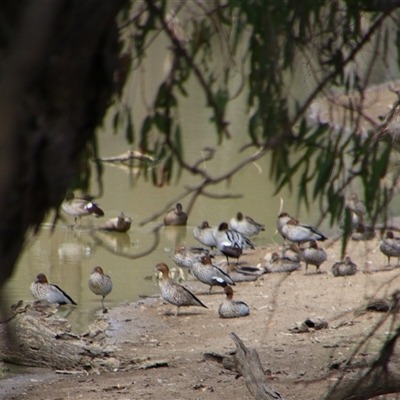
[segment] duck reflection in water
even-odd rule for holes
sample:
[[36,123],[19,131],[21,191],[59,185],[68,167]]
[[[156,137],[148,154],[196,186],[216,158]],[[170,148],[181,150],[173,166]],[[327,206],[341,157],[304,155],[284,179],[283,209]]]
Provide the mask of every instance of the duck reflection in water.
[[128,233],[115,232],[103,231],[98,231],[97,234],[98,238],[103,241],[104,246],[109,248],[116,252],[126,252],[130,249],[132,244],[131,238]]
[[172,243],[173,247],[175,248],[179,245],[185,241],[186,235],[186,226],[167,226],[163,229],[166,240],[171,243]]

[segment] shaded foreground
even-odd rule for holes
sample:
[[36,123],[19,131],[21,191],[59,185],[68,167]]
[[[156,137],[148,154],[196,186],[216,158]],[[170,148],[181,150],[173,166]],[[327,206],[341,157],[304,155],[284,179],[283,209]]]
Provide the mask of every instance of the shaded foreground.
[[[119,307],[100,317],[109,323],[105,338],[110,360],[130,360],[122,363],[99,363],[88,373],[79,367],[65,375],[50,374],[45,381],[40,374],[26,387],[14,390],[4,382],[3,399],[98,399],[220,399],[224,397],[239,399],[252,399],[243,378],[237,378],[236,373],[224,368],[218,355],[226,355],[236,347],[229,334],[234,331],[243,341],[247,348],[256,348],[271,386],[287,399],[321,399],[343,374],[345,383],[361,368],[377,358],[383,343],[392,336],[397,326],[397,313],[381,313],[365,310],[365,305],[373,298],[388,298],[399,287],[400,269],[387,270],[386,259],[379,251],[379,240],[368,242],[350,242],[348,254],[358,265],[359,272],[354,276],[334,278],[329,269],[339,259],[340,242],[327,249],[329,259],[321,266],[321,270],[328,273],[304,275],[304,268],[291,274],[269,274],[254,282],[239,283],[234,287],[235,296],[250,305],[250,317],[224,320],[218,317],[217,309],[225,296],[221,289],[208,296],[208,286],[195,282],[184,282],[210,309],[192,307],[182,310],[179,317],[174,316],[174,307],[157,298],[149,298],[134,304]],[[319,316],[330,323],[327,329],[296,333],[288,329],[295,324]],[[264,263],[264,257],[278,248],[276,246],[247,252],[242,258],[250,264]],[[364,339],[364,343],[352,358],[357,346]],[[377,327],[372,339],[367,337]],[[391,363],[397,359],[396,354],[391,357]]]

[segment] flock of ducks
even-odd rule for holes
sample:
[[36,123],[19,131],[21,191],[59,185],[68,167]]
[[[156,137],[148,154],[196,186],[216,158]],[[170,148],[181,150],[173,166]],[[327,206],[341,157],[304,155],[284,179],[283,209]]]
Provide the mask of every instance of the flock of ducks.
[[[49,283],[45,274],[41,273],[37,275],[37,276],[35,281],[30,285],[30,290],[33,297],[38,300],[46,300],[52,303],[78,305],[68,294],[55,284]],[[111,292],[113,285],[110,277],[106,275],[101,267],[97,266],[93,269],[88,281],[88,287],[94,294],[102,296],[101,302],[104,313],[107,311],[104,305],[104,298]]]
[[[97,218],[104,216],[104,212],[89,196],[85,197],[75,197],[74,193],[68,193],[65,200],[61,206],[62,210],[67,214],[74,217],[74,228],[78,228],[81,222],[81,218],[86,216],[93,215]],[[113,231],[125,233],[130,229],[132,220],[130,216],[125,216],[122,211],[121,214],[117,217],[109,219],[106,223],[98,228],[99,230]]]
[[[233,300],[233,286],[238,282],[253,281],[266,273],[291,272],[301,268],[301,262],[305,263],[306,275],[310,264],[316,267],[315,273],[320,273],[320,267],[327,259],[327,252],[316,243],[327,240],[326,236],[314,227],[300,222],[284,211],[278,216],[276,224],[277,231],[283,236],[285,247],[281,255],[274,252],[264,268],[239,265],[239,259],[246,248],[255,249],[249,237],[264,231],[264,226],[238,211],[236,218],[232,218],[229,223],[223,222],[217,227],[213,227],[206,221],[193,229],[193,235],[202,245],[212,249],[180,246],[176,249],[173,259],[176,265],[189,268],[196,279],[209,286],[209,295],[214,286],[222,286],[226,297],[219,307],[218,312],[221,318],[233,318],[248,316],[251,311],[245,302]],[[184,286],[175,282],[170,278],[168,265],[162,262],[154,269],[162,274],[161,295],[163,299],[177,307],[175,315],[179,315],[180,307],[195,306],[208,308],[203,302]],[[48,282],[46,277],[42,272],[31,285],[30,289],[34,299],[45,299],[54,303],[76,305],[72,298],[56,285]],[[103,211],[89,199],[77,198],[68,198],[61,207],[67,213],[75,217],[75,227],[83,216],[93,214],[98,217],[104,215]],[[113,285],[110,277],[104,274],[102,268],[97,266],[89,277],[88,286],[93,293],[100,296],[103,312],[105,312],[104,299],[111,292]],[[351,219],[351,229],[365,237],[353,240],[370,240],[373,236],[364,233],[374,231],[366,228],[363,222],[364,211],[354,194],[347,205]],[[391,257],[397,257],[400,264],[400,238],[395,237],[392,231],[388,231],[380,244],[380,251],[387,256],[389,266]],[[188,217],[179,202],[175,208],[167,213],[164,219],[164,225],[180,226],[186,225]],[[334,276],[347,276],[356,274],[358,268],[347,255],[343,261],[335,263],[331,269]],[[122,215],[109,221],[101,228],[126,232],[130,227],[131,219]],[[222,267],[213,264],[214,250],[226,257],[226,265]],[[229,262],[231,258],[236,259],[236,263]],[[307,247],[303,247],[305,243],[309,243]]]

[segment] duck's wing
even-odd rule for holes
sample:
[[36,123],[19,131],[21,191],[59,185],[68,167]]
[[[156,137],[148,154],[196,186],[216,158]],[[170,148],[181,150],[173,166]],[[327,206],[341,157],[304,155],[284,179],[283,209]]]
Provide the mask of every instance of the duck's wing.
[[297,225],[303,227],[307,229],[316,236],[316,240],[323,241],[328,239],[324,234],[314,227],[306,224],[301,224],[303,223]]
[[63,295],[65,296],[65,298],[69,300],[71,304],[76,305],[78,304],[65,292],[57,285],[55,284],[49,284],[52,288],[53,290],[58,291]]
[[226,282],[230,284],[231,285],[235,285],[234,281],[233,280],[229,275],[229,274],[224,271],[218,267],[214,265],[212,265],[213,269],[217,272],[217,274],[221,275],[222,278],[226,280]]
[[201,302],[192,292],[185,287],[174,282],[173,283],[173,284],[180,288],[184,290],[186,294],[196,301],[198,304],[205,308],[209,308]]
[[245,218],[247,222],[251,224],[252,225],[256,226],[258,228],[263,231],[264,229],[265,231],[264,225],[257,222],[252,219],[251,217],[247,216]]

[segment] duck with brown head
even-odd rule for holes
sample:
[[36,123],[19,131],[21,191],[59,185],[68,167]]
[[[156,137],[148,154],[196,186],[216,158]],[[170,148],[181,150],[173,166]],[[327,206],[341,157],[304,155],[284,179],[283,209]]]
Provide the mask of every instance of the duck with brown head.
[[302,249],[301,253],[302,259],[306,264],[306,272],[307,274],[308,264],[315,265],[316,267],[316,272],[318,273],[320,272],[319,268],[322,263],[327,260],[327,255],[326,251],[322,248],[318,247],[316,241],[312,240],[309,243],[309,247],[305,249]]
[[169,270],[168,266],[164,263],[158,263],[155,269],[161,272],[163,277],[161,288],[161,292],[162,298],[173,305],[177,306],[177,310],[175,315],[178,316],[180,307],[187,306],[197,306],[207,308],[196,296],[183,286],[177,283],[173,282],[169,275]]
[[210,227],[208,222],[204,221],[200,226],[194,228],[193,233],[194,238],[200,242],[202,244],[209,247],[213,250],[214,247],[217,247],[217,242],[215,236],[216,228]]
[[355,275],[357,272],[357,265],[351,261],[350,257],[346,256],[344,261],[338,262],[337,262],[332,266],[331,271],[332,269],[332,273],[335,277],[342,276],[348,276]]
[[218,310],[219,316],[222,318],[235,318],[247,316],[250,314],[250,310],[247,304],[242,301],[233,300],[233,289],[228,285],[223,288],[226,294],[226,300],[221,303]]
[[132,220],[130,216],[126,216],[122,211],[119,216],[114,218],[109,219],[104,225],[99,228],[99,229],[108,231],[119,232],[125,233],[126,232],[130,229]]
[[292,272],[301,268],[301,266],[300,262],[297,262],[285,257],[280,257],[278,253],[275,252],[271,254],[271,258],[267,263],[265,267],[265,272],[268,273],[277,273]]
[[54,284],[48,282],[46,275],[42,273],[37,275],[36,280],[31,284],[30,289],[32,295],[35,299],[40,300],[46,300],[52,303],[65,304],[70,304],[77,305],[77,303],[66,293],[58,286]]
[[390,258],[393,257],[397,257],[397,265],[399,265],[400,257],[400,238],[394,236],[393,232],[391,231],[387,231],[386,234],[385,238],[380,242],[380,247],[379,247],[381,252],[388,257],[388,264],[390,267]]
[[317,241],[322,241],[327,240],[327,237],[320,232],[320,231],[313,227],[309,225],[298,223],[300,222],[292,217],[282,228],[282,234],[286,239],[299,245],[302,243],[312,240]]
[[254,246],[250,240],[250,239],[230,229],[229,228],[227,223],[224,222],[219,225],[218,230],[214,234],[215,238],[217,242],[217,248],[222,254],[226,256],[227,262],[229,265],[229,257],[239,259],[243,252],[243,248],[250,248],[254,249]]
[[74,193],[71,192],[67,194],[66,199],[62,204],[61,207],[64,212],[74,217],[74,227],[79,227],[81,219],[84,216],[93,215],[98,218],[104,216],[104,212],[100,209],[96,203],[91,200],[87,198],[83,198],[75,197]]
[[203,256],[210,255],[209,250],[203,248],[197,247],[190,247],[188,248],[182,245],[177,247],[173,259],[176,265],[182,267],[191,268],[195,262],[200,262]]
[[111,278],[107,275],[105,275],[103,269],[97,265],[93,270],[89,278],[88,283],[89,288],[94,294],[102,296],[101,302],[104,313],[108,310],[104,306],[104,300],[107,295],[112,291],[113,285]]
[[283,212],[279,214],[279,215],[276,222],[276,227],[279,233],[280,233],[284,240],[284,244],[286,245],[286,237],[283,235],[282,230],[282,229],[291,218],[291,217],[288,213],[284,212]]
[[181,203],[176,203],[176,208],[172,210],[167,213],[164,219],[164,225],[167,226],[185,226],[187,223],[188,216],[187,215],[183,210],[182,205]]
[[249,216],[244,216],[241,212],[237,212],[237,217],[230,220],[230,226],[232,230],[241,234],[245,236],[251,236],[256,235],[260,232],[265,230],[264,225],[260,224],[256,222]]
[[201,282],[210,286],[209,293],[211,293],[212,288],[214,285],[225,286],[226,284],[235,285],[235,284],[231,277],[226,273],[222,270],[216,266],[212,264],[211,258],[208,256],[203,256],[200,262],[195,262],[192,267],[192,271],[194,276]]

